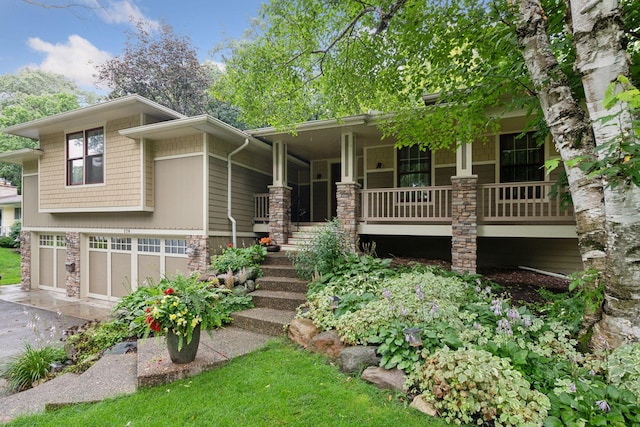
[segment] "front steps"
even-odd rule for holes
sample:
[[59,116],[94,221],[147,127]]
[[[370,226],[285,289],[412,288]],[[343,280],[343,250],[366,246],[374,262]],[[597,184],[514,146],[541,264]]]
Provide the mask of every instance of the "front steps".
[[297,307],[306,301],[307,282],[296,277],[296,272],[285,252],[269,253],[261,266],[264,276],[256,280],[257,290],[249,294],[253,297],[254,308],[232,314],[233,326],[260,333],[276,336],[281,336],[286,332],[285,327],[294,319]]

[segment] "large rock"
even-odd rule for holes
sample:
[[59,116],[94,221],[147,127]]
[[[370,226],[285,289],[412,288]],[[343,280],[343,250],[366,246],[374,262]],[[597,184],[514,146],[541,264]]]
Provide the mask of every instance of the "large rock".
[[380,367],[368,367],[363,372],[361,378],[366,381],[370,382],[382,389],[389,389],[404,392],[404,386],[406,379],[404,372],[398,369],[387,370]]
[[417,410],[433,417],[438,416],[438,413],[431,403],[426,400],[422,395],[419,395],[414,398],[412,402],[409,406]]
[[290,322],[288,330],[288,336],[292,341],[305,348],[308,348],[312,338],[320,333],[322,331],[315,326],[313,322],[310,319],[296,318]]
[[355,373],[359,372],[365,368],[379,365],[380,361],[380,357],[377,356],[376,351],[376,347],[370,346],[356,346],[352,347],[348,347],[341,351],[337,359],[337,363],[343,373]]
[[326,355],[332,358],[336,358],[345,347],[335,330],[321,332],[320,334],[314,336],[311,340],[308,349],[314,352]]

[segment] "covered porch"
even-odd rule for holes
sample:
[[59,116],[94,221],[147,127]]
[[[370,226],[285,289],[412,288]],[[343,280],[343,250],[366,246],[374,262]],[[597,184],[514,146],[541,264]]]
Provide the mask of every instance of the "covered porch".
[[[572,207],[562,207],[559,196],[552,190],[556,177],[548,177],[528,164],[509,168],[504,166],[510,158],[533,158],[540,163],[557,155],[551,143],[546,141],[536,150],[530,142],[522,143],[513,136],[523,128],[523,119],[519,117],[505,117],[503,127],[508,137],[497,135],[460,145],[454,150],[445,150],[424,154],[415,150],[404,152],[394,147],[395,141],[383,138],[377,127],[375,117],[364,115],[336,121],[307,122],[299,127],[295,136],[270,129],[253,130],[252,135],[268,140],[273,146],[273,183],[268,192],[254,195],[254,232],[268,232],[278,243],[285,243],[298,224],[323,221],[335,217],[339,218],[350,235],[354,248],[359,236],[438,236],[451,238],[451,259],[454,270],[475,273],[477,257],[477,238],[484,237],[575,239],[575,222]],[[511,182],[523,177],[523,169],[534,179]],[[516,179],[505,179],[510,174]]]

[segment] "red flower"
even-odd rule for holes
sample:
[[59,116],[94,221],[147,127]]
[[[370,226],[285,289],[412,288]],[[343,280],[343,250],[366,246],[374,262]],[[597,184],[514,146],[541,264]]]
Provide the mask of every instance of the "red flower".
[[151,309],[150,311],[150,308],[146,308],[146,313],[150,313]]
[[165,296],[166,295],[170,295],[174,294],[174,292],[173,288],[169,288],[167,289],[163,292]]
[[228,243],[227,247],[232,248],[233,247],[233,243]]
[[160,332],[161,330],[161,325],[150,316],[147,316],[146,318],[146,322],[147,322],[151,330],[156,332]]

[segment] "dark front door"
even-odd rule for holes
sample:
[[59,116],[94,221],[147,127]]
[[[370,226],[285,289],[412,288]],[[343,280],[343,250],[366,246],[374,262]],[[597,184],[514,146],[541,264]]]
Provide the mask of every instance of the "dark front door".
[[337,187],[336,183],[340,182],[341,176],[341,163],[332,163],[331,166],[331,215],[329,219],[337,217]]

